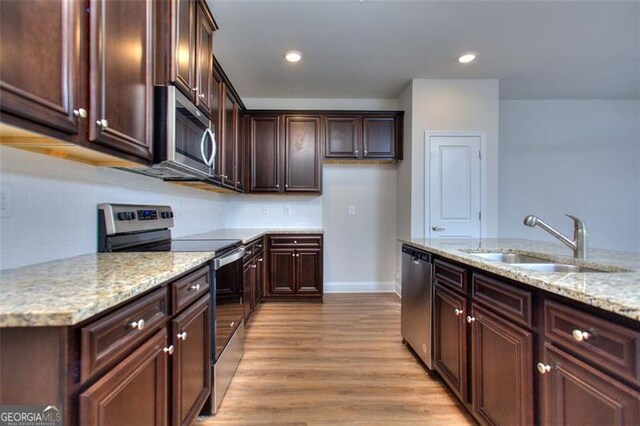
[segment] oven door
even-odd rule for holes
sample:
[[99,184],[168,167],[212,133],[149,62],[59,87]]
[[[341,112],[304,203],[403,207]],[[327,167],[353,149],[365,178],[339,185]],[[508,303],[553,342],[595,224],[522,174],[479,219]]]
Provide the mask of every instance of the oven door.
[[168,159],[192,170],[204,178],[211,177],[215,174],[217,147],[215,131],[211,122],[191,101],[174,87],[170,86],[167,93],[168,115],[166,124]]

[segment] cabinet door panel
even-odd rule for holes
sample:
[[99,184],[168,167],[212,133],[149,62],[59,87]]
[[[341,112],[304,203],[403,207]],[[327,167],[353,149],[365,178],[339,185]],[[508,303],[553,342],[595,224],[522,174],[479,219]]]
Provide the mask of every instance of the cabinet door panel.
[[396,154],[396,138],[395,117],[364,117],[364,147],[363,158],[394,158]]
[[152,94],[153,90],[152,77],[153,53],[152,36],[153,0],[147,0],[132,2],[96,0],[91,0],[90,72],[92,77],[90,81],[90,108],[89,140],[150,161],[152,141]]
[[[436,284],[434,296],[434,362],[435,368],[453,391],[463,402],[467,402],[468,398],[467,393],[467,335],[465,318],[468,314],[466,308],[467,304],[465,298]],[[456,316],[456,309],[462,312]]]
[[548,343],[544,344],[544,362],[552,368],[548,373],[541,377],[542,384],[544,391],[542,401],[545,417],[545,424],[554,426],[577,425],[591,425],[628,426],[640,424],[640,393],[624,385],[602,372],[591,367]]
[[193,421],[202,408],[210,392],[211,379],[210,374],[211,370],[210,343],[211,330],[210,307],[210,298],[208,294],[195,303],[172,321],[173,342],[175,350],[172,361],[173,379],[173,392],[172,396],[173,414],[173,424],[189,425]]
[[237,137],[235,121],[236,116],[235,112],[237,108],[235,101],[227,89],[226,85],[223,85],[224,89],[223,130],[224,137],[223,146],[223,167],[222,171],[223,177],[223,184],[226,186],[235,187],[235,165],[236,159],[235,154],[235,146],[237,141]]
[[322,165],[320,154],[321,139],[320,134],[320,117],[314,116],[285,116],[285,192],[321,192],[321,169]]
[[474,413],[488,424],[523,425],[533,424],[533,334],[501,318],[478,306],[473,306],[471,315],[476,319],[472,324],[472,399]]
[[296,273],[297,277],[296,282],[297,283],[296,290],[297,294],[315,294],[322,293],[322,249],[296,249],[296,259],[297,267]]
[[194,0],[174,0],[175,4],[174,13],[175,24],[174,56],[173,65],[172,69],[173,73],[172,79],[175,85],[186,95],[191,98],[193,97],[193,89],[195,86],[195,58],[196,28],[193,24],[195,17],[195,4]]
[[291,294],[295,293],[295,251],[291,249],[270,249],[270,294],[274,295],[281,294]]
[[265,116],[263,117],[251,117],[249,125],[250,131],[250,162],[251,166],[250,187],[251,192],[280,192],[279,165],[279,120],[278,116]]
[[325,133],[326,137],[325,154],[325,158],[357,158],[362,154],[361,149],[361,130],[362,122],[360,117],[356,116],[327,116],[325,119]]
[[197,26],[196,37],[197,41],[196,58],[196,64],[195,68],[196,72],[196,84],[197,90],[195,91],[196,103],[209,117],[211,114],[211,104],[213,100],[211,91],[213,83],[212,73],[213,69],[213,36],[214,28],[205,9],[205,7],[201,2],[197,2],[196,22]]
[[167,374],[168,356],[163,351],[167,344],[167,330],[163,329],[151,338],[139,348],[79,396],[80,414],[80,424],[101,426],[114,425],[150,425],[163,426],[168,423],[168,378]]
[[80,34],[81,16],[83,8],[80,1],[52,0],[44,2],[32,0],[0,1],[0,49],[2,56],[0,63],[0,110],[13,114],[70,134],[76,134],[78,130],[78,122],[72,111],[78,106],[81,85],[79,55],[83,42]]

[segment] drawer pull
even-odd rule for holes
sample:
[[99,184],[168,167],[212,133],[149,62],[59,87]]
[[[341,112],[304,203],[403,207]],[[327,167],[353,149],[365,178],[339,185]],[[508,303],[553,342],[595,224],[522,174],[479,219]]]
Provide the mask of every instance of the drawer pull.
[[130,324],[130,328],[139,330],[143,330],[145,327],[145,321],[144,319],[140,319],[137,321],[131,322]]
[[183,333],[178,333],[177,336],[177,338],[183,340],[184,342],[187,338],[187,332],[185,331],[181,332]]
[[476,318],[469,316],[468,315],[466,319],[467,323],[471,324],[472,322],[476,321]]
[[200,289],[200,284],[198,284],[190,286],[190,290],[195,291],[199,291]]
[[245,256],[249,256],[252,255],[252,251],[250,250],[246,252],[245,255]]
[[258,244],[257,247],[259,249],[261,249],[263,247],[262,244]]
[[169,354],[167,355],[172,355],[174,352],[174,345],[171,345],[168,347],[163,348],[163,352]]
[[255,265],[251,265],[252,268],[257,268],[257,265],[253,264]]
[[294,240],[294,244],[297,244],[297,240]]
[[230,327],[234,327],[235,326],[235,322],[231,322],[230,325]]
[[572,336],[576,341],[580,342],[584,340],[588,340],[590,338],[590,334],[587,332],[576,329],[572,331]]
[[263,258],[260,258],[256,260],[259,262],[263,262]]
[[544,375],[545,374],[550,372],[551,370],[551,366],[545,364],[540,362],[540,363],[537,364],[537,369],[539,372],[539,373]]
[[454,311],[456,316],[458,316],[462,314],[463,312],[463,310],[459,309],[456,308]]

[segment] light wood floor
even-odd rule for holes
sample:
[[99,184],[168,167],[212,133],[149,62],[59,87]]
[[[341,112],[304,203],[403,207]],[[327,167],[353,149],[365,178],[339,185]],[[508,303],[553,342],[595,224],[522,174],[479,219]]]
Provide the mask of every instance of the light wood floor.
[[259,306],[248,328],[244,357],[216,417],[200,417],[197,425],[328,424],[390,424],[465,425],[473,423],[440,381],[427,375],[412,353],[404,347],[400,333],[400,300],[395,294],[363,294],[343,295],[326,294],[324,304],[298,303],[266,303]]

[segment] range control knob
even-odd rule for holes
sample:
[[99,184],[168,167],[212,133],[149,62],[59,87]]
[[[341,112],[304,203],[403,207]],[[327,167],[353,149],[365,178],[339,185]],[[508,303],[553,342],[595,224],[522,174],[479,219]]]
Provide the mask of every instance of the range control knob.
[[127,220],[134,220],[135,218],[135,213],[133,212],[127,212]]
[[124,212],[121,212],[117,213],[117,220],[126,220],[126,216]]

